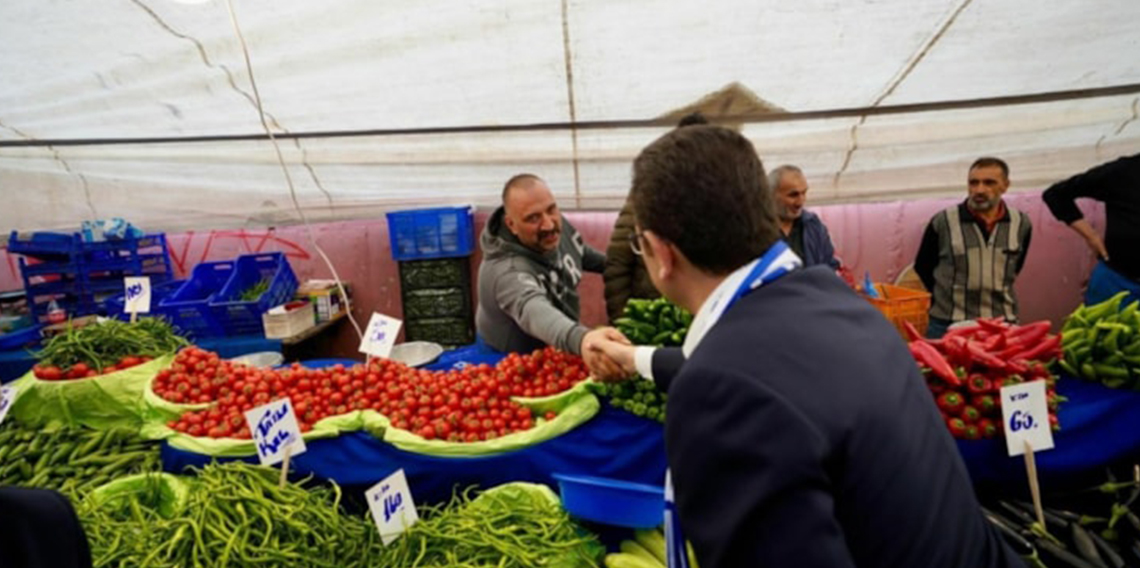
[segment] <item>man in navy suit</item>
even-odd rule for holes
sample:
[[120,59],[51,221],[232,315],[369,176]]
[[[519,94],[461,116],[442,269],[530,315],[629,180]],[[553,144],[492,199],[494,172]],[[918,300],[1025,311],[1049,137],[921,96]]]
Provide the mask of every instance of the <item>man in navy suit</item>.
[[[1024,566],[981,514],[966,469],[911,355],[893,327],[824,265],[807,267],[783,240],[764,169],[750,142],[734,131],[714,126],[693,126],[672,131],[645,148],[635,161],[631,194],[637,243],[653,283],[665,296],[696,315],[682,350],[687,358],[670,385],[664,438],[681,524],[703,568],[742,567],[978,568]],[[633,348],[613,342],[600,348],[626,369],[633,368]]]

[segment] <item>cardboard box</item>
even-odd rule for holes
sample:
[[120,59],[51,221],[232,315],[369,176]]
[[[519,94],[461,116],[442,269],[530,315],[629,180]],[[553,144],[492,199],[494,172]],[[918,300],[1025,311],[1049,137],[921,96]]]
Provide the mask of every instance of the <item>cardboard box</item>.
[[[308,300],[314,307],[314,322],[319,323],[328,321],[345,310],[346,303],[342,297],[334,280],[308,280],[298,287],[295,298]],[[351,299],[351,290],[349,282],[345,282],[344,286]]]
[[282,339],[291,337],[315,325],[313,304],[309,302],[295,302],[304,304],[300,306],[293,306],[293,303],[275,307],[262,315],[266,339]]

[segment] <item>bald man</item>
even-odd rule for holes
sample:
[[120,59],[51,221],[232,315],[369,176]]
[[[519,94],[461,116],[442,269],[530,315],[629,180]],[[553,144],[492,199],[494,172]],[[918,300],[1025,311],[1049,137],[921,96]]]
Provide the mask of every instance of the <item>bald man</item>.
[[[479,272],[476,326],[479,334],[490,347],[503,352],[529,352],[547,345],[581,356],[590,342],[616,330],[604,328],[593,331],[579,323],[580,309],[577,287],[584,271],[602,273],[605,263],[605,255],[585,244],[578,231],[563,218],[550,189],[542,179],[532,174],[520,174],[511,178],[504,186],[501,206],[492,214],[480,238],[483,259]],[[587,356],[587,363],[606,365]]]

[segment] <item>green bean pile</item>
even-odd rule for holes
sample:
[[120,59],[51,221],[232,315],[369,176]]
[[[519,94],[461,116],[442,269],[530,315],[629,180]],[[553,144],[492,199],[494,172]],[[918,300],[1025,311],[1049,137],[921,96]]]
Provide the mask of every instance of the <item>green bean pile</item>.
[[596,567],[605,551],[594,536],[582,530],[557,503],[537,499],[531,500],[506,499],[493,493],[488,493],[471,502],[466,494],[458,495],[445,507],[427,508],[421,520],[410,528],[399,541],[384,549],[377,565],[421,568],[454,567]]
[[305,489],[293,483],[279,489],[276,471],[240,462],[209,465],[199,471],[182,509],[168,518],[158,512],[156,492],[142,489],[113,503],[84,500],[78,510],[90,543],[95,566],[224,566],[257,564],[326,567],[392,567],[409,568],[483,566],[506,567],[597,567],[604,550],[595,538],[579,528],[556,503],[538,500],[501,499],[491,492],[472,502],[468,494],[456,495],[448,505],[420,508],[421,519],[398,540],[385,548],[371,519],[365,515],[348,515],[339,511],[340,491],[336,485]]
[[41,351],[35,353],[41,364],[65,368],[81,362],[100,372],[106,367],[116,364],[125,357],[132,356],[158,357],[173,353],[188,344],[187,340],[176,334],[174,328],[162,318],[140,318],[134,323],[111,320],[72,329],[52,338]]
[[162,469],[158,443],[141,439],[134,431],[123,429],[98,431],[79,428],[65,428],[53,430],[36,430],[20,428],[10,416],[0,428],[0,484],[55,489],[73,498],[84,495],[93,489],[119,476]]
[[340,491],[336,486],[305,489],[293,483],[279,489],[275,470],[238,462],[211,464],[199,471],[183,509],[171,518],[163,518],[146,492],[134,495],[128,506],[107,507],[87,500],[78,509],[90,543],[95,566],[226,566],[265,563],[273,565],[335,567],[369,565],[367,558],[376,554],[382,548],[376,528],[363,518],[343,515],[338,510]]

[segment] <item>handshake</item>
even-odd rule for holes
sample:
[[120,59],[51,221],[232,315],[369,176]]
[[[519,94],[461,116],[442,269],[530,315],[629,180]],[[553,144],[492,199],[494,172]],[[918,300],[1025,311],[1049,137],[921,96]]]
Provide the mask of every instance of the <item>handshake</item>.
[[594,378],[603,381],[617,381],[630,378],[637,374],[635,362],[635,347],[618,329],[611,327],[599,327],[587,333],[583,338],[580,349],[581,355]]

